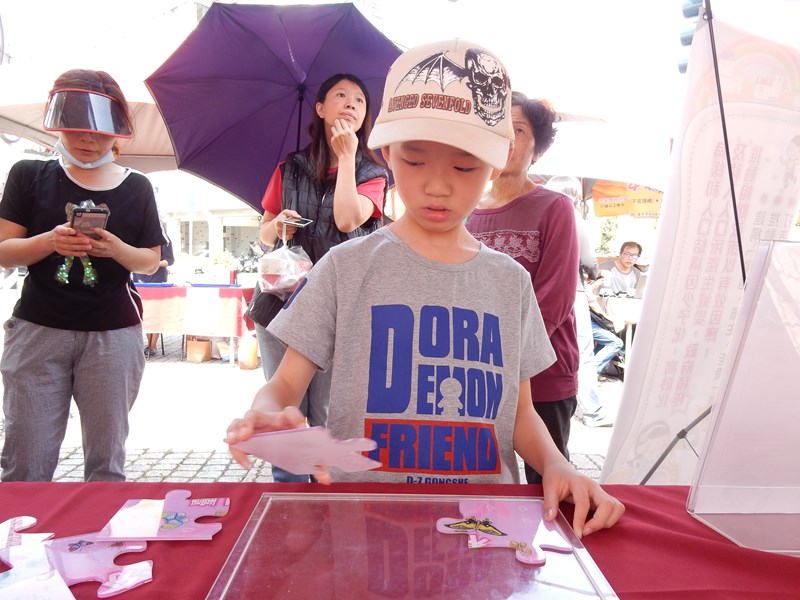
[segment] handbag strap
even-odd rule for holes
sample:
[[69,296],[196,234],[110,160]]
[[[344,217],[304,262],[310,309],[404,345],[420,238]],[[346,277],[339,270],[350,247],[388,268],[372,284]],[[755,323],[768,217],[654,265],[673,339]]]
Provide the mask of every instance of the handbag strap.
[[[284,192],[282,188],[281,193],[281,206],[282,210],[288,209],[298,212],[298,203],[296,194],[292,196],[293,200],[291,202],[292,206],[286,206],[284,202]],[[294,161],[295,152],[289,154],[286,158],[280,165],[281,179],[285,181],[286,167],[288,161]],[[282,223],[282,229],[280,237],[281,245],[290,247],[289,243],[286,239],[286,225]],[[297,168],[292,168],[290,171],[295,181],[294,189],[297,189],[297,182],[299,178],[299,173]],[[281,246],[276,245],[275,249]]]

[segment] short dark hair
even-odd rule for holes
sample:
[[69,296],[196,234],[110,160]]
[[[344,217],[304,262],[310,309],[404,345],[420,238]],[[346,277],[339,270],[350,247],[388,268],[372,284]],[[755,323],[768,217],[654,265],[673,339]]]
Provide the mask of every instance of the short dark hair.
[[619,253],[621,256],[625,250],[625,248],[630,247],[635,247],[638,249],[638,253],[641,257],[642,251],[642,247],[639,243],[632,241],[626,241],[621,245]]
[[514,91],[512,95],[512,106],[520,106],[533,131],[535,142],[534,152],[538,160],[553,144],[557,129],[554,125],[558,120],[558,114],[547,101],[540,99],[530,99],[524,93]]

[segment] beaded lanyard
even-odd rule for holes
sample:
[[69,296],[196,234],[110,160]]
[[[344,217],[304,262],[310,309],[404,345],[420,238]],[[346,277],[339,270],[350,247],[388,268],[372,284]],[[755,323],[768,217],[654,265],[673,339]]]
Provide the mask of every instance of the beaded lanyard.
[[[84,272],[82,282],[86,287],[94,287],[98,281],[98,275],[96,270],[93,266],[88,256],[84,257],[80,257]],[[75,257],[73,256],[65,256],[63,263],[59,266],[55,275],[56,281],[62,284],[69,284],[69,272],[72,267]]]

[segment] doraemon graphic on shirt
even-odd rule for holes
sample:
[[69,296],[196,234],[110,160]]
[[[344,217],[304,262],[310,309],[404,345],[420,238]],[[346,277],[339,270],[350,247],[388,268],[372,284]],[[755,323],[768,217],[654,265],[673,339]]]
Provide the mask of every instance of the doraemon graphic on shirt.
[[552,364],[554,357],[526,271],[507,256],[482,246],[476,258],[464,264],[442,264],[419,256],[385,227],[366,237],[337,246],[310,271],[305,284],[269,326],[268,331],[325,370],[332,369],[328,426],[335,439],[370,438],[378,447],[366,455],[383,466],[361,473],[333,473],[335,481],[361,480],[420,483],[519,483],[519,471],[512,443],[520,384]]

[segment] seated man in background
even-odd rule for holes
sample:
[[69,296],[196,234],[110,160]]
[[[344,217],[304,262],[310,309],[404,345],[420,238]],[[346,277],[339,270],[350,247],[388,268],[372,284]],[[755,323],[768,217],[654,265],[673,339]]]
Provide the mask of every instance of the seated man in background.
[[628,294],[632,296],[641,275],[641,271],[637,268],[636,263],[642,252],[642,246],[636,242],[631,241],[627,241],[622,244],[619,255],[613,260],[605,261],[598,266],[601,271],[609,271],[603,274],[614,294]]
[[598,380],[604,381],[606,370],[610,364],[624,349],[624,343],[617,333],[615,325],[594,294],[593,286],[587,286],[587,296],[590,313],[594,348],[594,356]]

